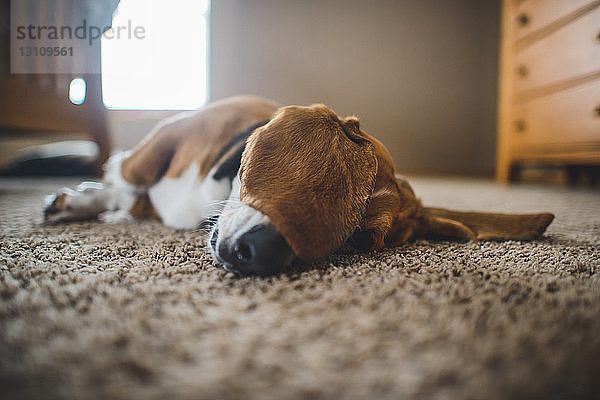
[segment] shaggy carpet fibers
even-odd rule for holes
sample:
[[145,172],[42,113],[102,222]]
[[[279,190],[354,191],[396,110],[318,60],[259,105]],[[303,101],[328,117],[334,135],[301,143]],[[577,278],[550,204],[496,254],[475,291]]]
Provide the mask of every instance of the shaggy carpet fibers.
[[4,399],[278,399],[429,398],[440,399],[599,398],[600,382],[600,199],[599,191],[538,186],[498,186],[486,180],[413,179],[414,188],[427,205],[514,212],[549,211],[557,215],[544,238],[533,242],[503,242],[459,243],[423,240],[372,254],[338,254],[313,265],[297,265],[291,273],[269,278],[239,278],[213,264],[202,232],[174,231],[152,221],[106,221],[47,226],[40,224],[42,196],[74,180],[0,180],[0,396]]

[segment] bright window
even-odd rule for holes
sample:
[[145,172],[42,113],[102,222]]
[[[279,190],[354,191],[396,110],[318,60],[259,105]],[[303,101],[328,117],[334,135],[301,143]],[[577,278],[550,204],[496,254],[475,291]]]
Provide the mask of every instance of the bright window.
[[102,74],[104,104],[111,109],[153,109],[157,110],[180,109],[193,109],[201,107],[207,100],[207,33],[209,0],[122,0],[113,19],[112,29],[106,32],[102,39]]

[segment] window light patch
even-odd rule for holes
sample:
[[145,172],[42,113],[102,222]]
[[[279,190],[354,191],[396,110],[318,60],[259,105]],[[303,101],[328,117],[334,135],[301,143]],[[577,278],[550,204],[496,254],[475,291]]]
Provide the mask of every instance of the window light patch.
[[111,109],[154,109],[159,110],[196,109],[205,104],[207,97],[207,44],[209,5],[209,0],[122,0],[114,16],[111,29],[103,35],[101,49],[103,96],[104,104]]
[[74,104],[79,105],[84,103],[86,96],[86,83],[84,79],[80,78],[75,78],[70,82],[69,89],[69,100]]

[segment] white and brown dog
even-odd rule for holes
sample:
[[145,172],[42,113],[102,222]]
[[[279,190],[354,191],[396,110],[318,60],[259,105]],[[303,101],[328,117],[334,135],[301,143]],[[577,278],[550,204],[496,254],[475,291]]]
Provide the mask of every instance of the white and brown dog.
[[324,105],[280,107],[272,102],[258,97],[243,96],[226,99],[212,104],[200,111],[181,115],[163,122],[132,151],[114,154],[106,164],[103,183],[83,183],[75,190],[63,189],[48,198],[44,219],[50,222],[91,219],[108,210],[124,210],[137,218],[159,217],[167,226],[183,229],[193,229],[208,221],[214,222],[208,240],[214,258],[226,268],[240,273],[269,274],[283,271],[296,258],[306,261],[316,260],[348,244],[360,250],[372,250],[395,245],[415,238],[433,235],[464,240],[532,239],[542,234],[553,219],[552,213],[517,215],[455,211],[423,207],[406,180],[396,175],[390,154],[378,140],[362,131],[356,118],[341,118]]

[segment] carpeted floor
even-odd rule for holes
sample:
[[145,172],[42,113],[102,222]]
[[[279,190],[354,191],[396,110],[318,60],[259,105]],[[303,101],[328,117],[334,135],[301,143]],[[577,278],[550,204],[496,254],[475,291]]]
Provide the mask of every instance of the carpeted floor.
[[415,189],[428,205],[499,211],[552,211],[557,217],[544,238],[536,242],[465,243],[422,241],[368,255],[340,254],[313,265],[297,266],[293,273],[271,278],[238,278],[213,265],[202,232],[175,232],[155,222],[94,222],[52,226],[40,225],[42,196],[73,180],[0,180],[0,396],[4,399],[282,399],[427,398],[442,399],[599,398],[600,383],[600,191],[537,186],[498,186],[485,180],[413,179]]

